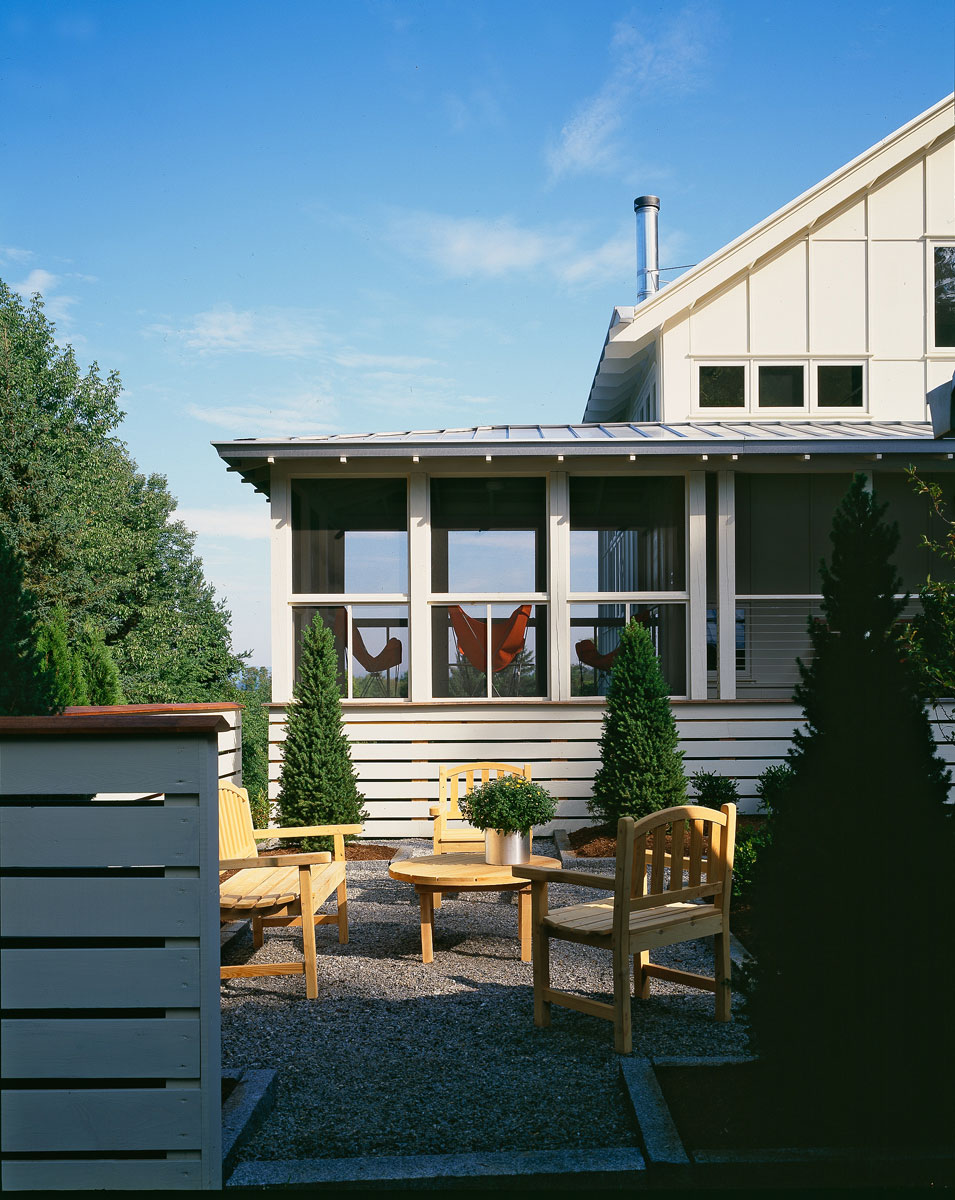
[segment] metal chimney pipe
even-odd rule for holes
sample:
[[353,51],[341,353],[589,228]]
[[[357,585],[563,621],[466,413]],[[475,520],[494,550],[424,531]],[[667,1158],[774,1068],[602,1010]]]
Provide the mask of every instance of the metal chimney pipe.
[[657,292],[659,288],[658,233],[658,216],[660,205],[659,196],[645,195],[635,199],[634,206],[636,217],[637,280],[638,284],[637,300],[638,304]]

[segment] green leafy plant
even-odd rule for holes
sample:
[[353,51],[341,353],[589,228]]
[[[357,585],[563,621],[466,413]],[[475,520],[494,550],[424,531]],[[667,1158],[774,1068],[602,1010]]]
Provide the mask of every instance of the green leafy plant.
[[[279,788],[278,805],[282,825],[286,827],[362,823],[366,817],[344,729],[337,674],[338,668],[333,635],[316,612],[312,623],[303,630],[298,681],[294,689],[296,703],[289,708]],[[323,836],[303,839],[302,845],[307,851],[332,849],[332,838]]]
[[555,818],[557,803],[543,787],[521,776],[501,776],[474,788],[471,794],[460,799],[461,810],[467,820],[478,829],[491,829],[506,833],[527,833],[535,826],[547,823]]
[[23,583],[23,562],[0,525],[0,715],[48,715],[63,708],[55,692],[52,679],[44,669],[42,658],[37,646],[36,628],[38,616],[36,597]]
[[620,816],[642,817],[658,810],[686,802],[686,786],[678,735],[666,685],[649,632],[634,619],[623,630],[608,689],[600,746],[601,765],[595,776],[589,811],[602,822],[615,825]]
[[696,800],[700,805],[718,810],[726,803],[739,804],[738,782],[733,778],[704,770],[700,770],[693,774],[690,778],[696,792]]
[[250,808],[254,829],[268,829],[271,812],[271,806],[266,790],[259,789],[255,791],[249,791]]

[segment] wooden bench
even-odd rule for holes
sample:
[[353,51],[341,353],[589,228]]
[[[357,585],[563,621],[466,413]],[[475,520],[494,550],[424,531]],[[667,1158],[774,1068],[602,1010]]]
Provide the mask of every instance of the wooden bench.
[[[304,961],[220,967],[221,978],[296,974],[305,974],[307,998],[314,999],[318,996],[315,924],[337,924],[340,944],[347,944],[348,937],[344,847],[345,834],[361,834],[362,825],[341,825],[255,830],[253,826],[247,791],[227,783],[219,788],[219,872],[236,871],[220,883],[220,923],[251,919],[254,948],[262,947],[265,927],[301,927],[303,931]],[[259,855],[256,841],[278,837],[293,838],[325,836],[333,837],[333,852],[286,855]],[[323,914],[316,911],[335,890],[337,899],[337,913]]]

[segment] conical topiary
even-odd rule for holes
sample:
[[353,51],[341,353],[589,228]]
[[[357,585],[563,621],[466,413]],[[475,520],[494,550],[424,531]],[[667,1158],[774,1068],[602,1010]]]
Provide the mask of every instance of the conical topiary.
[[814,660],[803,666],[795,698],[803,708],[807,727],[796,734],[789,761],[793,771],[772,807],[771,840],[761,855],[750,915],[759,951],[750,975],[748,1011],[753,1045],[771,1074],[772,1101],[826,1117],[834,1132],[850,1129],[853,1138],[880,1142],[906,1132],[948,1134],[955,1125],[949,1073],[955,1050],[951,1013],[950,887],[954,865],[952,825],[945,817],[949,776],[936,751],[916,674],[901,645],[898,628],[901,581],[891,562],[899,532],[882,521],[884,510],[866,490],[864,476],[857,476],[833,520],[831,565],[821,567],[824,622],[809,623]]
[[42,658],[37,647],[37,613],[35,597],[23,584],[23,561],[0,528],[0,715],[46,715],[59,711],[63,706],[57,702],[50,677],[44,670]]
[[589,810],[601,822],[614,823],[622,816],[641,817],[661,809],[686,802],[686,785],[678,736],[666,685],[649,632],[634,619],[622,632],[608,690],[600,747],[601,765],[595,776]]
[[[281,824],[286,827],[362,823],[366,817],[342,721],[342,711],[337,679],[337,663],[333,637],[317,613],[312,624],[303,630],[298,682],[293,689],[297,702],[289,708],[278,799]],[[323,837],[302,842],[307,850],[331,848],[331,839]]]

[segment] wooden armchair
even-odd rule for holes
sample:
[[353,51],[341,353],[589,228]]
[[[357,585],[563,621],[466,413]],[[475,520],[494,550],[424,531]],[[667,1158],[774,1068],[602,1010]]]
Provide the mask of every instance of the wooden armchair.
[[[251,919],[254,947],[262,947],[264,927],[298,926],[303,928],[304,962],[220,967],[220,977],[225,978],[305,973],[306,994],[309,999],[318,998],[315,924],[338,924],[340,944],[347,944],[348,939],[344,849],[344,835],[362,833],[361,824],[254,830],[247,791],[224,782],[219,789],[219,872],[233,870],[237,873],[220,883],[220,923]],[[333,836],[334,853],[324,852],[290,855],[258,855],[256,840],[278,837],[310,837]],[[337,913],[318,915],[317,910],[335,889],[337,896]]]
[[[639,998],[649,997],[650,978],[659,978],[714,992],[716,1020],[731,1019],[729,920],[736,819],[736,805],[726,804],[720,811],[694,806],[682,806],[660,811],[638,821],[622,817],[618,823],[615,876],[592,875],[581,871],[514,866],[513,875],[532,880],[532,939],[535,1024],[549,1026],[551,1002],[613,1021],[615,1050],[626,1055],[632,1052],[629,958],[633,957],[634,991]],[[552,937],[607,949],[612,953],[613,1004],[603,1003],[550,987],[549,942]],[[714,937],[715,979],[649,963],[650,949],[708,936]],[[548,886],[552,881],[608,891],[612,897],[553,910],[548,907]],[[666,833],[672,833],[672,850],[666,851]]]

